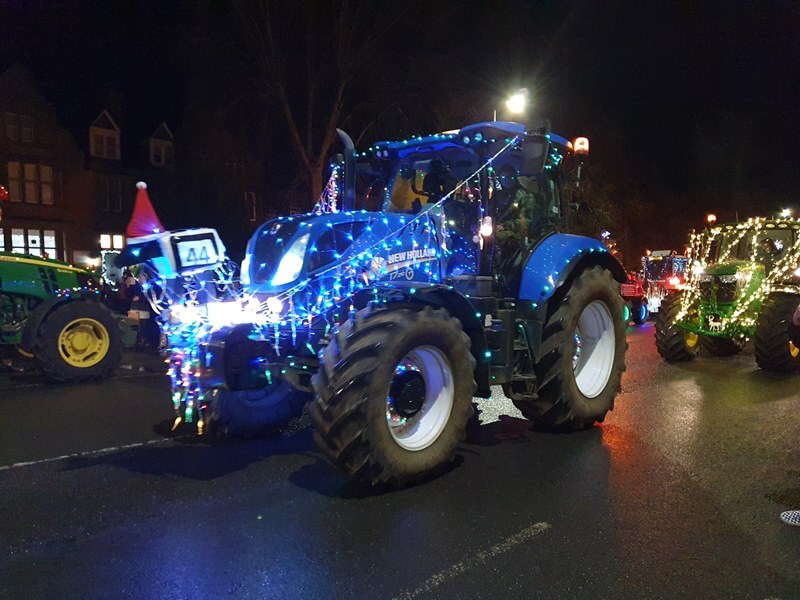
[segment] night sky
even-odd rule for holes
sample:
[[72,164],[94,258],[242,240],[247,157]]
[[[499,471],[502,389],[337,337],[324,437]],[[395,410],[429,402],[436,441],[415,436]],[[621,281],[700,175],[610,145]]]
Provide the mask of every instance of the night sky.
[[[800,2],[663,2],[401,1],[392,3],[391,23],[381,21],[390,2],[350,2],[350,7],[362,4],[361,31],[381,36],[353,78],[345,126],[360,136],[362,145],[381,137],[397,137],[467,124],[447,120],[458,118],[488,119],[507,93],[523,86],[531,89],[535,113],[551,118],[555,132],[591,137],[594,174],[608,184],[621,206],[636,201],[640,216],[627,224],[630,246],[681,246],[687,228],[697,225],[707,211],[716,211],[723,220],[768,213],[786,204],[799,208],[798,171],[800,124]],[[123,130],[166,121],[175,132],[187,131],[199,106],[230,103],[236,93],[248,96],[240,81],[247,70],[248,50],[226,3],[151,1],[68,2],[0,0],[0,70],[18,62],[31,71],[67,126],[77,132],[103,108],[112,106]],[[249,94],[238,117],[281,174],[292,170],[294,158],[287,151],[287,133],[274,104]],[[329,11],[340,2],[276,2],[286,31],[292,32],[291,10],[302,5],[318,24],[320,45]],[[308,40],[287,37],[287,50],[300,49]],[[270,126],[259,129],[248,121],[261,114]],[[277,188],[288,185],[287,178],[268,174]]]

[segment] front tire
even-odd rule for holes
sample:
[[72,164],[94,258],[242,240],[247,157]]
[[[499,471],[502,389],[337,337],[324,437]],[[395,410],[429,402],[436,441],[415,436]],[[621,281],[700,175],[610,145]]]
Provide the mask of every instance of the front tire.
[[452,460],[457,446],[465,437],[467,423],[472,413],[472,399],[476,386],[469,337],[463,332],[460,322],[443,309],[424,308],[419,311],[407,306],[393,309],[390,305],[383,309],[366,308],[342,325],[323,352],[320,368],[311,380],[317,395],[310,408],[316,444],[329,461],[355,479],[402,485],[435,473]]
[[237,391],[223,390],[215,390],[209,425],[212,431],[235,437],[248,437],[264,433],[288,423],[302,414],[303,407],[311,400],[312,394],[297,390],[286,381],[280,381],[263,388]]
[[729,356],[737,354],[742,351],[744,345],[744,341],[740,339],[716,337],[703,335],[700,340],[702,347],[710,353],[719,356]]
[[798,303],[798,297],[792,294],[776,293],[768,296],[763,304],[757,320],[754,338],[755,358],[759,367],[768,371],[787,373],[792,373],[800,371],[800,350],[792,340],[792,318]]
[[681,297],[678,295],[666,296],[662,301],[655,320],[655,336],[658,353],[668,362],[675,362],[688,361],[694,359],[699,349],[699,336],[677,327],[676,322],[677,316],[681,309]]
[[542,337],[542,355],[534,369],[539,386],[537,400],[515,403],[525,417],[553,429],[565,431],[584,429],[604,420],[608,411],[613,409],[615,397],[619,393],[627,343],[625,337],[626,325],[621,318],[623,308],[618,285],[607,270],[598,266],[581,273],[572,283],[560,300],[552,300]]
[[119,328],[112,314],[105,306],[90,300],[77,300],[66,302],[56,306],[43,320],[36,334],[32,348],[37,366],[50,380],[60,382],[83,382],[107,377],[113,373],[121,358],[121,337]]

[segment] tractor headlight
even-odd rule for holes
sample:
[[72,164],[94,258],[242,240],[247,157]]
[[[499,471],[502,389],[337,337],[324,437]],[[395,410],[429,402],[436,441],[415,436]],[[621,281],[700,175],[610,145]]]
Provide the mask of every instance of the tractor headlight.
[[728,284],[737,282],[739,276],[735,275],[721,275],[720,274],[719,279],[721,283],[726,283]]
[[282,312],[283,308],[283,303],[281,299],[275,296],[267,298],[266,303],[267,310],[271,313],[278,315]]
[[308,243],[310,237],[310,233],[306,233],[293,242],[280,261],[277,269],[271,281],[272,286],[277,286],[292,282],[298,278],[302,269]]

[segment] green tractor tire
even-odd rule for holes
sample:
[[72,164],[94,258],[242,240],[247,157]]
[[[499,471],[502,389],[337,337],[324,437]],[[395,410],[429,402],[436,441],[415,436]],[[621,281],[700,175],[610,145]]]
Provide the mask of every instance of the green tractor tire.
[[112,314],[105,306],[90,300],[76,300],[59,304],[44,318],[35,335],[32,349],[37,366],[50,380],[60,382],[82,382],[106,377],[113,373],[121,358],[121,338],[118,326]]
[[712,354],[719,356],[729,356],[737,354],[742,351],[744,345],[744,341],[740,339],[728,338],[702,335],[700,340],[702,348]]
[[754,338],[755,358],[759,367],[765,370],[774,372],[791,373],[800,371],[800,350],[792,340],[792,318],[798,303],[798,296],[785,293],[775,293],[769,295],[764,302],[758,317]]
[[681,298],[677,295],[664,298],[655,319],[655,336],[657,349],[660,355],[668,362],[678,362],[692,360],[697,354],[700,344],[700,336],[682,329],[676,325],[676,318],[681,308]]

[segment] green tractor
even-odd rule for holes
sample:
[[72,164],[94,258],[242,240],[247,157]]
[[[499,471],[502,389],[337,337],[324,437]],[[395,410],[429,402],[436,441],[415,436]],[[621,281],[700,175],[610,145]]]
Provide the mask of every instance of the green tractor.
[[99,302],[99,285],[89,272],[60,261],[25,255],[0,252],[0,350],[6,358],[18,354],[33,360],[38,368],[52,381],[67,382],[79,382],[106,377],[112,373],[121,359],[121,338],[120,329],[111,311]]
[[692,236],[692,262],[684,291],[665,296],[656,318],[655,334],[658,351],[669,362],[691,360],[702,347],[713,354],[722,356],[739,353],[748,339],[753,339],[756,362],[761,369],[777,372],[795,372],[800,370],[800,351],[793,341],[792,318],[800,298],[800,220],[755,218],[742,223],[717,226]]

